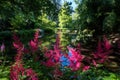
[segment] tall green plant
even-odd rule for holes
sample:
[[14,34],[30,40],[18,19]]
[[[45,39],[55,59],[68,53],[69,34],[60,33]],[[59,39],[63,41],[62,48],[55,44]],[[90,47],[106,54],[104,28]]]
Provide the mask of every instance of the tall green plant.
[[71,3],[67,2],[65,2],[62,7],[60,11],[58,16],[59,20],[59,24],[57,25],[59,25],[58,30],[60,31],[61,39],[61,44],[64,46],[70,42],[68,42],[69,38],[68,40],[68,34],[66,34],[66,31],[70,29],[72,26],[71,27],[72,18],[71,13],[72,9],[71,11],[71,5],[70,7]]

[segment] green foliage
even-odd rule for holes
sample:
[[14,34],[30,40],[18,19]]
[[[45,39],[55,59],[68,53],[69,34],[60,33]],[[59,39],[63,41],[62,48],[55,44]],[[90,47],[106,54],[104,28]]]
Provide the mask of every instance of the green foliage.
[[120,78],[120,76],[118,74],[110,73],[109,72],[109,76],[106,76],[102,79],[105,80],[119,80]]
[[48,19],[49,16],[46,14],[41,15],[43,16],[38,16],[38,23],[37,21],[36,26],[38,26],[42,28],[43,30],[50,29],[48,30],[53,30],[53,32],[56,26],[56,22]]
[[68,2],[65,2],[60,11],[58,16],[59,18],[59,26],[62,28],[69,28],[70,26],[71,20],[72,22],[71,11],[70,6]]
[[32,29],[36,28],[35,24],[37,23],[37,20],[40,15],[41,17],[43,13],[46,13],[49,18],[49,19],[53,20],[57,20],[57,15],[59,10],[58,5],[60,4],[56,1],[52,0],[43,1],[45,0],[13,0],[15,1],[11,0],[1,0],[0,3],[1,3],[0,6],[0,11],[1,9],[0,14],[0,31],[7,30],[13,30],[18,29],[16,30],[20,29],[18,30],[25,29]]
[[[4,41],[2,42],[6,41],[7,38],[7,41],[9,37],[9,40],[11,40],[14,32],[15,32],[20,36],[23,38],[21,40],[25,42],[25,41],[29,42],[27,41],[30,40],[32,38],[35,31],[35,29],[33,30],[22,30],[8,31],[4,31],[0,32],[0,41]],[[28,38],[28,36],[29,36],[29,37]],[[10,42],[8,42],[8,43],[9,43]]]
[[13,60],[13,57],[15,53],[13,46],[12,40],[13,42],[12,36],[13,38],[13,34],[15,31],[17,35],[18,34],[21,40],[25,45],[29,43],[26,43],[31,40],[33,37],[35,30],[18,30],[14,31],[13,32],[11,31],[1,31],[0,34],[0,44],[4,42],[6,47],[4,55],[5,53],[7,58],[7,59],[12,60]]
[[4,65],[5,66],[1,65],[0,68],[0,80],[9,80],[9,74],[10,72],[9,67]]
[[25,15],[22,13],[16,13],[16,14],[13,18],[12,17],[10,22],[12,27],[13,26],[14,26],[13,29],[13,30],[16,29],[24,29],[27,24],[25,21]]
[[113,31],[113,27],[115,26],[116,18],[116,14],[114,12],[110,12],[112,13],[108,13],[110,14],[104,19],[103,24],[103,28],[104,26],[103,31],[111,33],[109,32]]
[[[43,29],[43,30],[45,34],[43,35],[46,36],[42,38],[44,41],[45,43],[48,39],[49,40],[54,37],[54,30],[56,26],[57,19],[58,13],[60,6],[59,4],[60,0],[59,1],[51,0],[46,0],[48,1],[42,0],[11,0],[1,0],[0,3],[1,3],[0,6],[1,11],[0,12],[0,42],[3,42],[9,39],[10,40],[11,40],[12,32],[13,34],[14,30],[19,30],[17,31],[20,37],[24,37],[21,39],[24,43],[30,40],[33,35],[34,31],[34,30],[31,29],[34,29],[38,28]],[[8,41],[6,42],[10,45],[11,45],[10,43],[12,42]]]
[[68,40],[69,40],[68,34],[66,34],[66,30],[69,30],[72,26],[71,25],[72,21],[71,10],[72,12],[71,7],[69,2],[65,2],[62,7],[60,11],[58,16],[59,20],[59,25],[58,23],[59,27],[59,28],[58,32],[60,29],[61,34],[60,32],[61,40],[62,47],[63,46],[68,45],[69,44]]
[[[117,2],[116,4],[117,0],[82,0],[79,4],[77,8],[77,12],[79,15],[76,21],[80,30],[88,29],[93,30],[95,30],[94,35],[101,35],[101,34],[109,32],[109,33],[111,32],[115,32],[119,31],[119,28],[115,26],[119,26],[118,23],[119,16],[118,16],[116,11],[120,11],[119,10],[118,6],[116,9],[115,6],[120,3],[119,2],[118,0],[118,4]],[[77,0],[79,1],[81,0]],[[115,29],[116,27],[116,31]]]
[[91,69],[85,72],[80,73],[78,77],[79,79],[77,80],[81,79],[82,80],[119,80],[120,79],[120,75],[119,77],[117,73],[113,73],[106,70],[106,69],[92,68]]
[[[34,62],[34,60],[32,58],[28,60],[25,60],[24,64],[25,62],[25,68],[32,68],[37,74],[39,79],[46,80],[50,80],[51,79],[50,72],[51,71],[54,69],[50,68],[49,68],[45,66],[41,65],[40,61]],[[42,53],[41,52],[41,54],[42,54]]]
[[92,39],[94,30],[83,29],[85,30],[81,31],[78,31],[75,39],[74,38],[74,42],[79,42],[79,41],[85,44],[86,44],[91,41],[89,40]]

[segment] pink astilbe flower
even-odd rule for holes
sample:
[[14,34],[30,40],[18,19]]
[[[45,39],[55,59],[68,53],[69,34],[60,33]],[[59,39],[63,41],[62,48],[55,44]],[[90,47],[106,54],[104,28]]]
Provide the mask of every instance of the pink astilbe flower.
[[54,71],[53,69],[52,74],[55,80],[60,80],[58,79],[62,76],[62,72],[59,70],[60,62],[60,58],[62,54],[61,51],[62,51],[60,45],[60,40],[59,35],[57,35],[55,44],[53,45],[53,49],[48,50],[47,48],[46,51],[44,55],[46,59],[46,61],[42,63],[46,66],[49,67],[54,67]]
[[12,67],[11,65],[10,72],[10,79],[13,80],[20,80],[20,76],[24,76],[25,75],[28,79],[26,80],[38,80],[37,75],[31,68],[29,69],[25,69],[23,66],[22,62],[18,61],[20,62],[15,62],[15,63]]
[[83,72],[87,71],[90,67],[91,66],[84,66],[83,68]]
[[20,51],[24,50],[24,46],[16,34],[14,34],[13,37],[14,43],[13,41],[13,46],[19,51]]
[[81,51],[75,51],[77,50],[69,47],[68,48],[69,52],[70,51],[68,58],[70,61],[70,67],[71,69],[76,71],[77,70],[81,67],[81,63],[84,57],[80,52]]
[[16,62],[12,67],[11,65],[10,72],[10,79],[13,80],[19,80],[19,76],[22,75],[23,77],[25,69],[24,68],[22,63],[20,62]]
[[38,56],[36,52],[39,50],[39,44],[41,44],[41,41],[40,43],[38,39],[39,37],[39,30],[37,30],[34,35],[34,39],[29,42],[30,50],[32,53],[34,60],[34,61],[38,61],[40,57]]
[[[13,45],[15,48],[16,50],[17,48],[17,53],[15,57],[15,62],[11,67],[10,72],[10,76],[11,80],[20,80],[20,76],[22,76],[26,75],[28,79],[29,80],[38,80],[36,73],[31,69],[25,69],[23,66],[22,60],[24,53],[24,52],[28,52],[28,50],[24,48],[24,46],[21,42],[20,40],[16,35],[15,33],[13,37],[14,40]],[[27,76],[26,74],[27,72]]]
[[57,64],[52,60],[54,59],[49,59],[44,63],[42,63],[46,66],[49,67],[53,67]]
[[111,46],[112,47],[110,43],[106,37],[105,35],[103,36],[104,46],[105,50],[110,50]]
[[15,57],[15,61],[21,61],[23,56],[23,52],[18,52]]
[[56,47],[54,50],[50,50],[46,52],[44,56],[48,59],[47,60],[45,63],[48,67],[51,67],[57,65],[59,63],[61,54],[60,53],[60,49],[59,51]]
[[39,31],[38,30],[35,32],[34,39],[29,42],[30,47],[33,53],[34,52],[38,50],[38,43]]
[[15,61],[21,61],[24,53],[24,48],[25,50],[24,46],[20,40],[17,36],[18,35],[14,34],[13,37],[14,42],[13,43],[14,48],[17,49],[17,55],[15,57]]
[[[109,54],[110,54],[110,50],[111,46],[109,42],[105,36],[103,36],[103,42],[102,42],[99,40],[97,48],[97,50],[93,55],[95,59],[93,59],[97,61],[96,62],[102,63],[107,59]],[[95,61],[94,60],[94,62],[95,62]]]
[[25,72],[27,77],[29,77],[28,80],[38,80],[37,74],[30,68],[31,69],[26,69]]
[[81,53],[81,46],[79,42],[76,47],[76,51],[79,53]]
[[95,60],[92,60],[93,65],[96,67],[97,67],[97,64]]
[[5,46],[3,42],[0,48],[0,50],[2,53],[5,49]]
[[53,48],[55,48],[47,51],[46,51],[44,55],[47,59],[47,62],[46,60],[45,65],[49,66],[47,67],[52,67],[56,65],[60,62],[61,53],[60,42],[59,43],[60,39],[59,41],[59,36],[57,36],[56,41]]

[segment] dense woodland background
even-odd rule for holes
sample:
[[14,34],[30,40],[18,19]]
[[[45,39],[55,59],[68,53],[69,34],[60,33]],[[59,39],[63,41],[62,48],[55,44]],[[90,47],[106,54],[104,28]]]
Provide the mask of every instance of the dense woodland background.
[[74,0],[76,3],[77,6],[74,11],[72,5],[71,7],[72,2],[71,2],[64,0],[64,3],[62,5],[61,0],[0,0],[0,42],[2,43],[11,38],[13,32],[16,31],[20,36],[24,37],[24,40],[22,41],[26,42],[32,38],[34,31],[34,29],[38,29],[39,28],[43,30],[44,30],[44,37],[42,38],[46,45],[49,44],[47,41],[52,42],[56,41],[53,39],[58,31],[61,30],[61,37],[62,43],[63,45],[67,45],[72,42],[80,42],[86,43],[88,39],[89,40],[95,39],[102,35],[107,34],[107,35],[119,33],[120,31],[120,5],[119,6],[120,2],[119,0]]
[[39,28],[44,29],[47,33],[48,31],[53,32],[55,32],[55,29],[58,28],[66,28],[69,30],[77,29],[77,31],[81,33],[83,31],[86,29],[92,31],[94,31],[93,34],[96,38],[97,35],[101,35],[106,33],[109,34],[114,33],[118,33],[120,30],[120,24],[119,26],[120,20],[120,11],[119,13],[120,7],[120,1],[118,0],[81,0],[75,0],[77,6],[75,10],[74,11],[71,5],[73,3],[71,2],[64,1],[64,4],[61,4],[61,0],[19,0],[1,0],[0,3],[0,31],[6,31],[23,30],[27,30]]

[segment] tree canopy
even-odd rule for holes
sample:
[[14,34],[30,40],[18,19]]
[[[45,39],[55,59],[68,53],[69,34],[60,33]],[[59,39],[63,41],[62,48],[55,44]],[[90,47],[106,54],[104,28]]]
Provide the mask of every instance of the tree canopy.
[[0,11],[1,9],[0,14],[0,30],[10,30],[14,29],[12,30],[17,29],[28,29],[35,28],[35,24],[39,16],[42,16],[44,13],[48,15],[50,20],[57,20],[57,18],[60,6],[59,2],[61,1],[55,0],[0,0]]
[[105,33],[118,32],[120,31],[119,18],[120,18],[119,15],[120,17],[119,11],[120,9],[118,4],[120,4],[120,1],[118,0],[79,0],[77,1],[81,1],[78,5],[77,10],[76,10],[79,16],[78,19],[79,28],[82,30],[86,29],[95,30],[95,35],[99,34],[98,35]]

